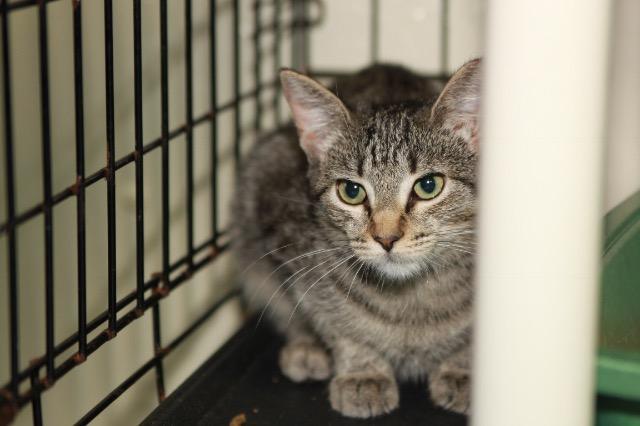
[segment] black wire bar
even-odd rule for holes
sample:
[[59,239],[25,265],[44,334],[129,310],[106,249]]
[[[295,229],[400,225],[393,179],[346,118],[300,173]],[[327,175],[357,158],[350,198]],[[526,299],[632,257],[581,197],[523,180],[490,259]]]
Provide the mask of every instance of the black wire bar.
[[40,79],[41,123],[42,145],[42,169],[44,204],[44,230],[45,252],[45,294],[46,366],[47,382],[50,386],[54,380],[53,374],[54,370],[54,312],[53,293],[54,289],[53,260],[53,225],[52,192],[51,149],[49,94],[47,17],[45,3],[41,1],[38,8]]
[[[254,49],[254,76],[255,86],[258,87],[261,81],[262,69],[262,54],[261,37],[262,33],[261,22],[261,4],[260,0],[256,0],[253,4],[254,27],[255,29],[253,37]],[[256,94],[255,104],[254,131],[257,132],[261,129],[262,109],[261,94],[259,90]]]
[[[282,43],[281,17],[282,13],[282,0],[274,0],[273,19],[274,39],[272,53],[274,60],[274,74],[278,80],[280,70],[282,66],[282,51],[281,47]],[[272,99],[272,108],[275,113],[275,121],[276,125],[280,125],[282,121],[281,107],[281,87],[278,83]]]
[[186,192],[187,226],[186,232],[187,240],[187,247],[189,258],[189,266],[193,265],[194,227],[194,184],[193,133],[193,64],[192,41],[192,0],[185,0],[185,68],[186,76],[185,81],[186,139]]
[[[211,205],[210,223],[211,233],[215,239],[218,235],[218,224],[217,181],[218,149],[218,114],[214,113],[211,120],[210,133],[211,146],[210,147],[210,159],[211,177],[210,188],[211,192],[210,197]],[[209,104],[212,111],[216,111],[216,106],[218,102],[217,91],[217,48],[216,25],[216,0],[210,0],[209,5],[209,32],[210,76],[210,93]]]
[[87,332],[86,327],[87,320],[86,315],[86,237],[85,188],[84,145],[84,118],[82,48],[82,23],[81,14],[82,10],[80,2],[74,3],[73,20],[74,64],[75,125],[76,139],[76,200],[77,228],[78,308],[78,328],[79,336],[77,357],[80,362],[86,359]]
[[106,126],[107,160],[105,174],[107,182],[107,225],[108,283],[108,304],[109,318],[108,323],[109,331],[115,338],[117,317],[116,306],[117,301],[116,286],[116,227],[115,206],[116,202],[115,173],[115,141],[114,118],[114,90],[113,67],[113,27],[112,0],[104,0],[105,53],[106,113]]
[[236,173],[239,171],[241,158],[241,115],[240,104],[237,100],[241,92],[241,70],[240,66],[241,56],[240,29],[240,0],[233,0],[233,23],[232,27],[233,47],[233,75],[234,73],[233,88],[234,98],[236,101],[234,107],[234,150]]
[[134,94],[135,148],[134,152],[135,172],[136,214],[136,308],[142,309],[144,302],[144,212],[143,157],[144,143],[143,139],[142,80],[142,46],[141,21],[142,17],[141,8],[141,0],[134,0],[133,5],[134,33]]
[[[153,290],[158,294],[167,291],[167,285],[169,281],[170,249],[170,203],[169,180],[170,175],[169,164],[169,112],[168,61],[168,21],[167,0],[160,0],[160,56],[161,78],[161,131],[162,145],[161,149],[162,179],[161,185],[162,189],[161,211],[162,231],[162,271],[160,283],[161,287],[156,286]],[[161,339],[160,310],[160,305],[156,303],[152,308],[153,348],[156,354],[162,349]],[[160,402],[165,396],[164,376],[162,359],[157,359],[155,365],[157,398]],[[190,261],[191,254],[187,254],[187,262]],[[189,132],[188,125],[185,125],[185,132]]]
[[[5,175],[7,188],[6,193],[7,198],[6,203],[8,221],[12,223],[15,219],[15,194],[13,142],[13,126],[11,78],[8,9],[8,0],[3,0],[0,4],[2,12],[2,58],[4,105],[5,170]],[[10,371],[11,375],[9,389],[14,396],[18,392],[19,380],[19,349],[18,316],[17,255],[17,242],[16,229],[12,227],[7,231],[9,301],[8,299],[10,345],[9,346]]]
[[[34,395],[32,398],[32,416],[34,425],[39,426],[43,424],[42,417],[42,413],[41,400],[40,395]],[[38,379],[38,374],[36,370],[30,375],[31,384],[32,388],[38,385],[39,380]]]
[[59,0],[18,0],[11,2],[7,0],[8,4],[7,8],[6,9],[7,11],[11,11],[20,9],[42,3],[47,3],[57,1]]

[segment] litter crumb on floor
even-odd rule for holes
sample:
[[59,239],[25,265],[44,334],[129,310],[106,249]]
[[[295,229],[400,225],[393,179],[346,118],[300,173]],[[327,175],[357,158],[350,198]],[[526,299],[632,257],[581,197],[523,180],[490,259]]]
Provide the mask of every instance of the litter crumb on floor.
[[229,426],[242,426],[246,424],[246,415],[243,413],[237,415],[232,418],[229,424]]
[[253,408],[252,411],[255,415],[256,414],[259,412],[259,409],[257,408]]

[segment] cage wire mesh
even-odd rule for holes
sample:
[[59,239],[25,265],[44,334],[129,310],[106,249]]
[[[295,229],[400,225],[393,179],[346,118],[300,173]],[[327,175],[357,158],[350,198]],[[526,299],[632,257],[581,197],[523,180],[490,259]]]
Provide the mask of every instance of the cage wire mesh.
[[[156,0],[104,1],[1,0],[2,42],[2,161],[0,225],[2,285],[0,292],[3,307],[0,424],[19,416],[23,422],[43,423],[49,409],[69,398],[60,397],[43,405],[51,387],[63,387],[83,403],[79,419],[73,409],[69,411],[80,424],[88,423],[139,382],[153,377],[157,402],[193,371],[166,357],[239,295],[225,254],[230,246],[228,203],[233,196],[233,175],[259,132],[277,127],[288,119],[277,82],[278,70],[287,65],[322,78],[334,77],[345,70],[312,68],[310,30],[325,20],[329,10],[322,0]],[[380,28],[381,14],[393,12],[396,3],[367,0],[369,15],[349,18],[368,22],[366,63],[378,62],[385,47]],[[443,78],[449,70],[449,0],[430,1],[437,15],[438,64],[429,71]],[[237,312],[217,320],[228,325],[227,329],[207,328],[207,335],[199,334],[201,352],[211,353],[242,321]],[[84,376],[96,373],[101,398],[83,395]],[[137,367],[124,373],[117,366],[125,359]],[[179,370],[167,385],[167,363]],[[198,309],[179,310],[195,297]],[[180,293],[185,284],[199,289],[191,294]],[[125,408],[113,422],[130,420]],[[92,358],[101,360],[89,370]],[[24,411],[31,404],[31,419]]]

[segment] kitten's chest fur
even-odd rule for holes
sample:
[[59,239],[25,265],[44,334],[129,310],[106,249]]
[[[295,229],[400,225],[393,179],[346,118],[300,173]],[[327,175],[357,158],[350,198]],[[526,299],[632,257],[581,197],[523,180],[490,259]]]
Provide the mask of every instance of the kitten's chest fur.
[[415,282],[410,288],[381,291],[378,285],[361,285],[346,294],[338,276],[334,282],[326,283],[324,287],[314,291],[305,307],[310,310],[311,316],[317,316],[316,310],[322,310],[323,320],[315,324],[323,335],[347,336],[354,341],[374,348],[385,356],[395,368],[398,376],[404,378],[422,377],[432,366],[458,348],[468,344],[472,318],[472,288],[468,285],[472,265],[460,265],[458,269],[454,268]]

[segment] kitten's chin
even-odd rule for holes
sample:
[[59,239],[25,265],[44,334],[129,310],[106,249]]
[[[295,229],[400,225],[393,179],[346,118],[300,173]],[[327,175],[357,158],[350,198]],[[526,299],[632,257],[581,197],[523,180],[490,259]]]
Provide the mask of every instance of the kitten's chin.
[[421,274],[422,270],[419,264],[415,263],[401,262],[395,262],[388,259],[384,259],[376,262],[372,265],[382,274],[393,280],[407,280],[415,277]]

